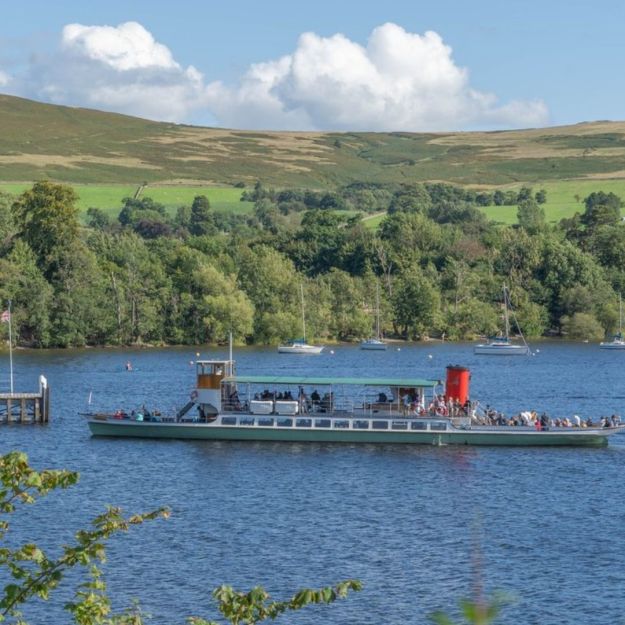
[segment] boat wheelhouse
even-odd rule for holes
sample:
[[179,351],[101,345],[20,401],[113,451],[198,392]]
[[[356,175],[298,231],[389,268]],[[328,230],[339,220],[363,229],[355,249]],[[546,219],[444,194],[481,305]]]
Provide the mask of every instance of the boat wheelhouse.
[[100,436],[221,440],[359,443],[398,443],[448,445],[563,445],[604,446],[609,435],[621,430],[623,426],[588,428],[554,428],[548,431],[538,431],[531,427],[483,426],[472,423],[469,396],[469,370],[463,367],[449,365],[444,389],[441,381],[409,377],[395,378],[361,378],[302,376],[236,375],[233,360],[201,360],[196,363],[197,383],[190,400],[176,415],[143,417],[141,421],[124,416],[91,415],[87,421],[92,434]]

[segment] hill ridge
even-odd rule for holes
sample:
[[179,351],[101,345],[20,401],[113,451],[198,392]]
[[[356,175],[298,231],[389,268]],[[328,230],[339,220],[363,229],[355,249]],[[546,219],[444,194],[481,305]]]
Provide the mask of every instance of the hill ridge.
[[519,183],[533,184],[551,180],[625,178],[625,121],[592,121],[563,126],[511,130],[422,133],[403,132],[340,132],[240,130],[152,121],[123,114],[39,102],[0,93],[0,182],[30,181],[44,178],[71,183],[169,183],[230,185],[238,183],[252,184],[257,180],[276,186],[305,187],[333,187],[353,182],[394,183],[438,180],[459,184],[495,186]]

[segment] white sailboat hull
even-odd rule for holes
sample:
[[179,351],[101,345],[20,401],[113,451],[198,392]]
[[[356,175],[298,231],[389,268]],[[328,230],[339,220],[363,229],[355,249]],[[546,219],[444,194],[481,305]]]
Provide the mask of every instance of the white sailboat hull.
[[381,351],[387,349],[387,344],[381,340],[377,339],[368,339],[362,341],[360,345],[360,349],[365,350],[377,350]]
[[320,354],[324,348],[323,346],[315,346],[302,343],[303,344],[284,345],[278,347],[278,353],[303,354]]
[[602,349],[619,350],[625,350],[625,341],[616,339],[610,342],[603,342],[598,346]]
[[474,351],[475,354],[488,355],[528,355],[530,352],[529,347],[525,345],[516,345],[508,343],[491,343],[487,344],[482,344],[475,346]]

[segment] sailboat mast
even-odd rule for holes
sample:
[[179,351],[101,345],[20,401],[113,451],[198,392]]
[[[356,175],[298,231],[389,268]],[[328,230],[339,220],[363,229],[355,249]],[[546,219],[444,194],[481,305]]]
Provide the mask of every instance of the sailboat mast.
[[623,336],[622,335],[622,296],[620,292],[619,294],[619,335]]
[[305,344],[306,342],[306,331],[305,316],[304,299],[303,284],[300,284],[301,296],[302,315],[303,331],[303,340]]
[[14,390],[13,366],[12,349],[12,301],[8,299],[8,307],[9,341],[9,353],[10,375],[10,393],[13,394]]
[[507,291],[505,283],[503,287],[504,307],[505,332],[506,339],[509,339],[509,327],[508,306],[508,302]]
[[379,341],[380,339],[380,317],[379,296],[379,284],[376,283],[376,337]]

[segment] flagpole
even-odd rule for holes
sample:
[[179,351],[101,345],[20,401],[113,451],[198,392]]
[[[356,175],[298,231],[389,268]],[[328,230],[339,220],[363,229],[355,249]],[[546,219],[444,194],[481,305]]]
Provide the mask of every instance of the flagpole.
[[13,378],[13,371],[12,348],[12,323],[11,300],[8,300],[8,305],[9,317],[8,321],[9,325],[9,345],[10,367],[10,392],[12,395],[14,391]]

